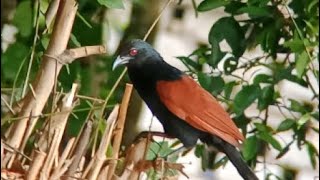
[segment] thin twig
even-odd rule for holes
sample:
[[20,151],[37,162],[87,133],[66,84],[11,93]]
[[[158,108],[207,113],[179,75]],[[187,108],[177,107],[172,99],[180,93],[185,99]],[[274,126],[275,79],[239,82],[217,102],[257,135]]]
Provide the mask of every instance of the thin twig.
[[15,115],[15,112],[11,107],[7,101],[6,101],[2,95],[1,94],[1,99],[9,110],[10,110],[13,115]]
[[37,5],[37,9],[36,26],[35,33],[33,41],[31,56],[29,61],[28,68],[25,81],[24,80],[24,84],[22,92],[22,97],[24,97],[26,92],[27,87],[29,83],[29,79],[32,65],[33,63],[35,52],[36,45],[38,37],[39,24],[40,8],[40,1],[38,0],[36,0]]
[[150,27],[146,34],[145,35],[143,39],[143,41],[147,41],[146,40],[149,36],[151,32],[154,28],[156,24],[157,24],[160,19],[160,18],[162,15],[165,9],[171,4],[173,0],[168,0],[168,1],[164,7],[160,12],[158,16]]

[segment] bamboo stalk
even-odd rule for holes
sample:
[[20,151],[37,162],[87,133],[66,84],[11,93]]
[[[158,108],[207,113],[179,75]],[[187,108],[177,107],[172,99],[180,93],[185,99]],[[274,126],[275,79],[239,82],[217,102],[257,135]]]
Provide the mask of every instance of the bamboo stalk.
[[[71,138],[68,142],[68,143],[65,148],[60,158],[59,157],[58,165],[53,171],[50,179],[58,179],[61,175],[60,176],[61,170],[64,164],[66,164],[66,159],[70,152],[71,148],[73,145],[75,141],[75,138]],[[72,162],[69,162],[69,166],[71,163]]]
[[75,173],[79,165],[79,163],[86,150],[89,143],[90,137],[92,130],[92,124],[93,124],[92,120],[88,120],[84,128],[83,133],[81,133],[78,143],[75,147],[74,156],[73,155],[73,160],[67,172],[66,173],[66,177],[63,179],[73,179],[68,177],[70,176],[73,176]]
[[33,180],[37,179],[38,174],[39,176],[40,170],[43,167],[46,156],[46,153],[45,153],[41,151],[36,150],[35,153],[37,158],[35,158],[32,162],[28,171],[26,179],[29,180]]
[[[56,79],[63,65],[55,62],[43,55],[42,63],[38,72],[35,80],[32,86],[37,98],[35,99],[31,91],[28,92],[23,101],[24,103],[21,111],[17,116],[27,117],[29,116],[40,115],[43,109],[47,102],[49,96],[56,81]],[[53,56],[61,54],[66,48],[68,43],[77,9],[77,3],[73,0],[61,0],[60,4],[58,9],[57,18],[54,25],[52,36],[49,43],[48,48],[45,54],[49,54]],[[14,123],[7,134],[8,134],[7,139],[8,138],[7,142],[13,147],[23,149],[38,119],[39,118],[31,118],[28,127],[28,117]],[[10,168],[14,159],[17,154],[8,153],[5,155],[10,157],[10,161],[9,159],[8,162],[3,162]]]
[[119,105],[116,105],[113,110],[109,116],[107,120],[107,126],[102,137],[101,142],[97,151],[95,155],[91,160],[92,161],[88,164],[93,168],[89,169],[90,167],[89,165],[82,176],[83,178],[85,177],[90,180],[96,180],[98,176],[100,170],[103,164],[106,160],[106,156],[105,154],[109,145],[113,129],[115,123],[118,115],[119,109]]
[[111,180],[116,168],[117,161],[115,160],[118,159],[119,152],[122,139],[125,121],[127,113],[127,111],[131,95],[133,87],[132,84],[126,84],[125,92],[124,93],[120,108],[119,115],[117,120],[117,124],[115,129],[115,133],[112,145],[113,149],[113,153],[111,158],[110,163],[108,174],[108,180]]
[[99,174],[97,179],[100,180],[105,180],[108,175],[109,166],[107,165],[103,167]]

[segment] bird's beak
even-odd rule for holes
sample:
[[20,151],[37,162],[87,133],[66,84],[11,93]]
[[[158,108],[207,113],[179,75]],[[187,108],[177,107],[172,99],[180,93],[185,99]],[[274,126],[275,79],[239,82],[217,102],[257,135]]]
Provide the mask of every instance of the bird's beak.
[[112,70],[116,69],[118,66],[123,65],[128,63],[131,58],[132,57],[126,56],[121,57],[120,54],[116,59],[113,64]]

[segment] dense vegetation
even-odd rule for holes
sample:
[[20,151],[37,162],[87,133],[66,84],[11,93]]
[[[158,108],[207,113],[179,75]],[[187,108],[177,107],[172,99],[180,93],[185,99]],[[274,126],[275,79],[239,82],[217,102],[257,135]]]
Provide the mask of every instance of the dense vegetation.
[[[195,77],[204,88],[218,98],[226,106],[228,111],[247,138],[243,145],[242,154],[245,160],[254,168],[257,163],[267,163],[260,160],[270,148],[275,149],[278,153],[277,159],[285,156],[292,146],[307,149],[307,155],[313,168],[317,168],[319,155],[315,145],[307,138],[310,132],[319,133],[319,94],[318,90],[319,86],[319,0],[294,0],[290,1],[272,0],[249,0],[245,1],[229,0],[207,0],[199,1],[191,0],[194,6],[195,16],[200,13],[207,13],[221,7],[229,15],[221,18],[213,24],[209,33],[207,43],[201,46],[188,54],[182,54],[177,58],[183,62],[188,69],[187,73]],[[8,14],[2,14],[2,29],[4,23],[15,26],[18,30],[14,40],[1,54],[1,65],[2,118],[32,89],[29,83],[34,82],[37,73],[41,68],[42,59],[48,46],[53,30],[53,21],[46,15],[50,2],[49,0],[24,1],[0,2],[6,3]],[[93,131],[90,149],[95,149],[97,141],[101,138],[107,123],[101,118],[109,113],[122,98],[125,84],[129,79],[125,76],[118,82],[122,69],[112,72],[111,67],[115,55],[102,55],[85,57],[63,67],[50,97],[35,128],[40,128],[55,106],[56,101],[55,92],[68,92],[75,81],[79,84],[79,101],[68,121],[67,129],[64,135],[66,140],[79,134],[81,128],[90,115],[93,121]],[[108,30],[108,21],[104,14],[109,10],[116,8],[124,8],[123,2],[119,0],[78,0],[79,6],[68,45],[68,49],[91,45],[103,44],[103,38]],[[153,8],[157,11],[161,10],[163,3],[144,0],[134,0],[129,24],[119,31],[124,33],[121,43],[130,38],[143,38],[151,24],[156,19],[157,15],[141,18]],[[219,167],[227,162],[227,158],[215,159],[217,152],[208,152],[202,144],[196,147],[195,155],[202,158],[203,169],[210,169]],[[287,98],[286,94],[280,93],[278,85],[284,81],[289,81],[297,87],[304,88],[313,93],[312,99],[302,99]],[[165,142],[152,143],[147,158],[151,160],[170,154],[174,147]],[[10,116],[1,121],[2,138],[10,125],[19,120],[18,116]],[[27,143],[24,153],[29,154],[34,145],[38,133],[32,133]],[[275,123],[269,123],[270,109],[278,109],[282,117]],[[260,57],[249,58],[246,53],[257,48],[263,51]],[[281,132],[290,131],[292,135],[291,140],[287,142],[281,140]],[[249,116],[245,111],[250,107],[259,112],[254,116]],[[148,40],[152,44],[157,33],[156,29],[150,36]],[[278,179],[294,176],[295,172],[288,172]],[[173,2],[174,6],[180,6],[189,0],[180,0],[180,2]],[[155,171],[149,171],[147,175],[155,177],[158,175]],[[167,158],[167,161],[176,162],[177,156]],[[267,170],[267,178],[275,175]],[[227,44],[229,48],[222,48],[221,43]],[[245,78],[247,72],[251,74],[251,78]],[[109,147],[108,156],[113,153]],[[152,2],[157,5],[151,6]]]

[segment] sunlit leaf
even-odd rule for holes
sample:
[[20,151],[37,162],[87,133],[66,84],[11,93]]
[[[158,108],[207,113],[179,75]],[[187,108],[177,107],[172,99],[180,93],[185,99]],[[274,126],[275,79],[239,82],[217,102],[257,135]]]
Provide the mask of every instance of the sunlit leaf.
[[300,118],[297,122],[298,128],[299,129],[306,123],[311,119],[311,117],[309,113],[304,114],[301,118],[300,116]]
[[297,76],[300,78],[301,78],[303,74],[306,70],[306,68],[308,64],[309,59],[308,57],[308,53],[307,55],[306,51],[303,51],[302,53],[298,55],[296,62],[296,66],[295,67],[297,72]]

